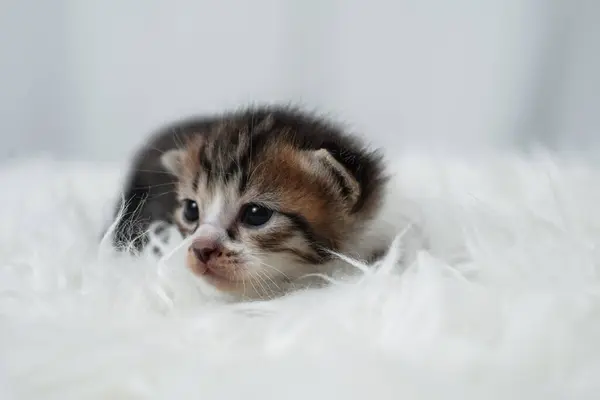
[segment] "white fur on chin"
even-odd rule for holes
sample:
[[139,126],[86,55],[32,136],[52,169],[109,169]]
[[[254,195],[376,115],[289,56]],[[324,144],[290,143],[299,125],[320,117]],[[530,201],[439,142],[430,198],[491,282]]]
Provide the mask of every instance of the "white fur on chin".
[[377,268],[357,268],[358,277],[338,280],[326,289],[305,291],[272,301],[240,304],[224,303],[198,288],[199,283],[181,264],[117,255],[97,242],[119,186],[122,168],[35,160],[5,166],[0,173],[0,186],[5,188],[0,213],[0,397],[8,399],[105,399],[109,398],[194,399],[273,398],[418,399],[573,399],[596,398],[600,387],[600,285],[598,239],[600,232],[600,172],[591,166],[541,157],[526,159],[498,156],[468,162],[407,154],[399,160],[393,192],[403,194],[391,205],[385,220],[394,221],[394,210],[404,215],[410,204],[430,245],[402,272],[394,262],[396,247]]

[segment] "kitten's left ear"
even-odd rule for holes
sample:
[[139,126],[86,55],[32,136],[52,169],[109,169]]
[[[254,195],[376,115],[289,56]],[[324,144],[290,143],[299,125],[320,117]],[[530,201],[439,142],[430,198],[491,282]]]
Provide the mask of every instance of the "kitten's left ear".
[[182,167],[182,162],[184,154],[184,151],[176,148],[177,149],[172,149],[165,152],[161,155],[160,160],[161,164],[167,171],[176,176],[180,175]]
[[331,184],[338,187],[345,198],[351,207],[357,202],[361,193],[361,188],[359,183],[356,179],[328,150],[322,148],[318,150],[308,151],[307,154],[312,172],[320,176],[326,177]]

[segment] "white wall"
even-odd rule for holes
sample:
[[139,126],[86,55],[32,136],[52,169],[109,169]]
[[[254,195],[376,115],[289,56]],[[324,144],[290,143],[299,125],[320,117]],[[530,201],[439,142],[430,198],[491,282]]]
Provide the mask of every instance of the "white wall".
[[283,46],[285,38],[281,33],[286,21],[281,18],[283,3],[277,0],[227,1],[194,0],[174,2],[151,0],[125,0],[87,2],[72,0],[69,10],[69,44],[76,95],[77,118],[81,133],[78,137],[78,145],[88,153],[99,157],[108,154],[120,154],[167,119],[198,112],[217,110],[251,101],[275,100],[286,92],[282,79],[282,62],[279,49]]
[[0,159],[8,154],[23,155],[44,149],[60,156],[101,159],[122,158],[153,129],[167,120],[183,115],[240,106],[248,102],[293,101],[337,115],[368,134],[377,144],[419,143],[447,148],[469,145],[520,143],[531,139],[561,146],[598,142],[599,119],[597,111],[599,88],[600,3],[592,0],[452,0],[252,0],[182,0],[169,2],[156,0],[53,1],[3,0],[0,15],[0,88]]
[[0,7],[0,159],[8,156],[22,154],[25,150],[34,151],[51,148],[60,151],[67,146],[73,132],[65,112],[69,106],[68,77],[65,72],[68,67],[66,45],[63,40],[66,25],[64,4],[60,1],[54,2],[45,2],[29,0],[2,0]]
[[568,17],[568,25],[572,28],[567,36],[564,47],[565,59],[569,61],[564,64],[560,81],[563,83],[559,92],[554,94],[556,99],[554,113],[555,130],[551,130],[555,146],[561,148],[580,148],[597,147],[600,140],[600,2],[596,0],[575,0],[571,5],[570,12],[564,12]]
[[[520,111],[528,99],[534,64],[547,20],[547,0],[504,0],[500,1],[456,0],[448,2],[437,0],[401,1],[373,0],[338,0],[329,2],[321,13],[325,15],[310,36],[319,45],[310,47],[305,57],[307,70],[311,72],[301,82],[308,90],[302,92],[310,101],[338,111],[348,118],[358,123],[381,142],[418,140],[427,144],[447,147],[511,141],[516,130]],[[296,41],[301,42],[309,20],[314,17],[310,10],[320,9],[318,0],[304,2],[307,23],[297,31]]]

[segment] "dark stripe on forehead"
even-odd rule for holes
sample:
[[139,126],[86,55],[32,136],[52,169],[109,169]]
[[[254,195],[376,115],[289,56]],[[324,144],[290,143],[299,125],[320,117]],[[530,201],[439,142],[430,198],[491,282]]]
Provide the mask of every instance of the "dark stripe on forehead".
[[194,193],[195,192],[197,192],[199,187],[200,171],[201,170],[198,170],[195,175],[193,179],[192,185]]
[[272,132],[262,130],[256,131],[252,129],[245,133],[247,136],[246,140],[242,141],[236,152],[237,160],[237,164],[234,166],[240,171],[239,180],[239,192],[242,193],[246,190],[249,177],[252,174],[255,167],[260,164],[259,156],[274,137]]
[[249,136],[249,129],[243,125],[233,123],[215,132],[209,137],[209,142],[200,160],[202,168],[207,175],[208,180],[210,184],[217,185],[222,183],[227,184],[241,176],[246,175],[247,163],[245,160],[249,151],[248,146],[250,141]]
[[226,183],[230,182],[234,176],[235,177],[238,173],[239,167],[238,168],[237,160],[232,160],[230,163],[223,168],[223,174],[224,174],[223,178]]
[[199,157],[200,166],[202,171],[200,172],[206,176],[206,184],[210,187],[215,187],[221,183],[223,174],[223,167],[218,153],[219,147],[213,142],[205,146]]
[[240,180],[244,174],[244,172],[241,167],[238,160],[232,160],[223,170],[223,175],[222,179],[224,184],[229,184],[234,181]]
[[248,181],[248,175],[247,171],[242,170],[241,172],[240,170],[240,174],[238,182],[238,191],[240,194],[244,193],[247,187]]
[[212,164],[210,161],[210,156],[208,152],[204,151],[199,153],[199,163],[201,168],[204,172],[209,173],[212,169]]

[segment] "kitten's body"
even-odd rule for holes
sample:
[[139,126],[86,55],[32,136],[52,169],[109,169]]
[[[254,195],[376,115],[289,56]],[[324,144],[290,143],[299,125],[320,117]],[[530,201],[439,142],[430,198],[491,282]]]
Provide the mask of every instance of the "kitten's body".
[[[399,231],[398,224],[383,218],[387,178],[380,154],[366,149],[358,139],[343,132],[341,128],[323,119],[297,110],[271,107],[230,113],[176,123],[158,132],[136,157],[125,191],[125,212],[116,229],[115,243],[141,249],[145,244],[144,233],[152,222],[161,220],[177,225],[181,233],[194,241],[188,252],[188,267],[223,290],[250,297],[269,295],[256,290],[247,293],[253,274],[262,275],[283,292],[308,273],[330,274],[340,263],[331,252],[344,253],[356,258],[371,259],[382,253]],[[207,239],[211,247],[210,257],[203,257]]]

